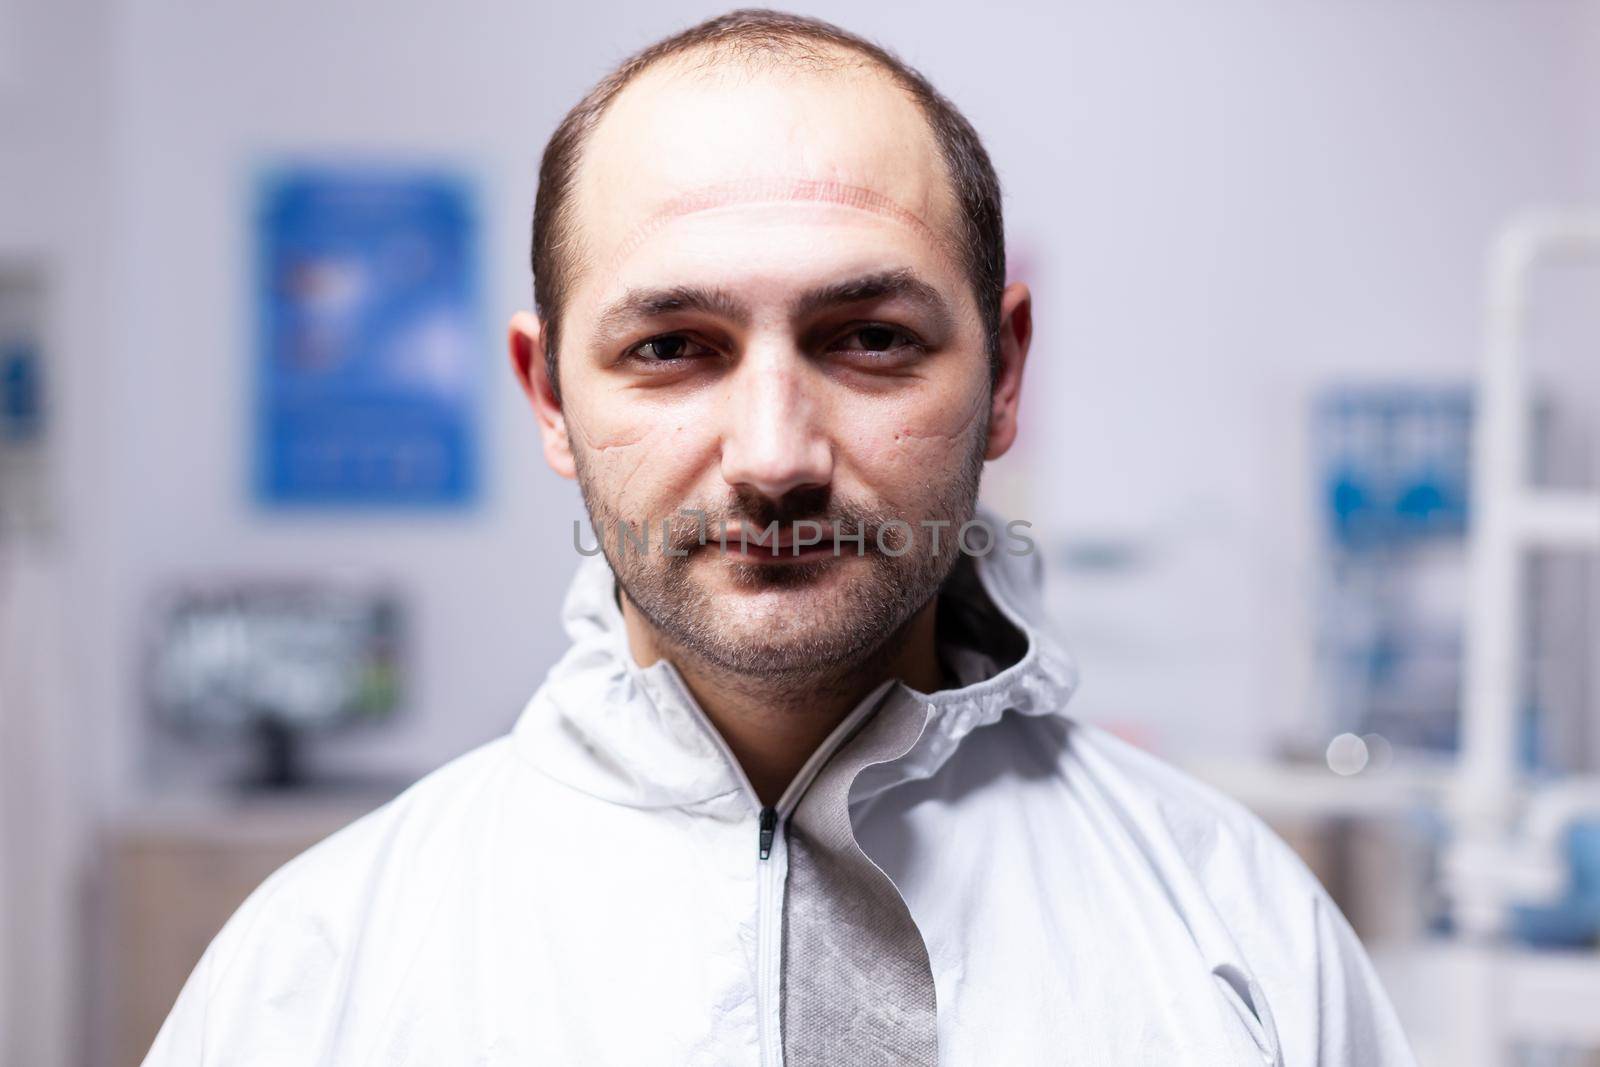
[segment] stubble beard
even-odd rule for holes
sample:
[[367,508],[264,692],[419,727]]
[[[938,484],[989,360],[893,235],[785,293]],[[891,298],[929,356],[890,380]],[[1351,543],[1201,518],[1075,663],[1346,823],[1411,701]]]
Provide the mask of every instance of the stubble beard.
[[[891,655],[905,642],[909,621],[938,591],[958,559],[957,531],[974,516],[987,438],[986,427],[979,425],[954,477],[947,481],[926,513],[913,517],[827,498],[825,494],[792,494],[777,502],[737,492],[722,506],[704,505],[705,525],[695,516],[621,516],[595,483],[581,452],[574,448],[576,473],[585,504],[607,560],[629,600],[654,629],[670,658],[689,657],[734,687],[762,693],[800,695],[810,690],[826,691],[870,661]],[[830,523],[852,535],[861,530],[866,548],[859,558],[831,558],[832,540],[828,559],[778,565],[718,559],[717,530],[741,520],[758,531],[776,519],[787,533],[794,521],[809,519]],[[737,599],[709,590],[698,574],[711,565],[725,568],[738,588],[751,591],[793,589],[797,609],[759,620],[732,614],[742,610]],[[647,517],[653,526],[648,551],[618,544],[617,529],[631,519],[633,530]],[[853,570],[833,593],[801,606],[807,589],[820,582],[829,568]],[[687,555],[669,555],[661,552],[662,519],[669,520],[666,544]],[[854,540],[840,542],[840,557],[856,557]],[[938,550],[932,550],[933,532],[923,521],[949,523],[938,528]],[[885,525],[898,518],[910,528],[909,543],[903,527]],[[709,528],[709,545],[700,545],[701,533]],[[879,549],[880,543],[903,554],[892,555]]]

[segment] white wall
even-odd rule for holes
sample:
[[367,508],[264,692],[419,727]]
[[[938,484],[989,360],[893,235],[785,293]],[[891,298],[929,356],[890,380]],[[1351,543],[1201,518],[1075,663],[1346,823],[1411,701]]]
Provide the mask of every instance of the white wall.
[[[505,729],[562,645],[555,612],[573,562],[567,539],[576,494],[547,472],[497,342],[500,322],[529,299],[524,243],[539,149],[565,108],[623,53],[717,8],[700,4],[364,3],[246,0],[229,4],[10,0],[0,58],[0,251],[43,246],[61,266],[59,334],[72,650],[62,669],[71,700],[44,710],[74,744],[57,797],[114,812],[149,791],[216,772],[152,738],[136,693],[140,619],[165,582],[216,574],[395,575],[412,587],[418,625],[416,708],[389,733],[340,742],[336,755],[367,768],[419,772]],[[994,484],[1046,534],[1146,538],[1156,554],[1144,575],[1109,590],[1061,588],[1057,602],[1085,639],[1083,713],[1138,724],[1166,744],[1253,748],[1304,717],[1312,534],[1303,412],[1308,390],[1332,375],[1467,376],[1477,358],[1481,255],[1495,223],[1524,202],[1600,199],[1600,15],[1583,0],[1239,0],[1208,4],[1083,2],[1064,4],[821,4],[805,8],[891,44],[955,98],[984,134],[1005,182],[1014,258],[1039,295],[1022,452],[1004,466],[1041,472],[1028,486]],[[491,379],[485,506],[462,516],[263,519],[248,502],[248,183],[258,162],[317,152],[456,159],[482,176]],[[69,980],[45,981],[60,1011],[33,1016],[25,1049],[54,1049]]]
[[69,615],[81,626],[74,638],[93,632],[96,606],[103,605],[104,519],[97,481],[80,476],[99,462],[97,409],[102,395],[94,380],[96,354],[108,339],[108,325],[101,318],[107,275],[108,26],[103,5],[93,0],[0,2],[0,260],[36,269],[45,282],[46,398],[56,420],[52,459],[59,534],[55,540],[0,543],[0,908],[0,1064],[72,1064],[80,1020],[77,1013],[78,961],[72,936],[81,924],[82,875],[93,790],[85,753],[93,747],[95,718],[85,714],[80,669],[103,669],[104,661],[79,660],[65,630]]

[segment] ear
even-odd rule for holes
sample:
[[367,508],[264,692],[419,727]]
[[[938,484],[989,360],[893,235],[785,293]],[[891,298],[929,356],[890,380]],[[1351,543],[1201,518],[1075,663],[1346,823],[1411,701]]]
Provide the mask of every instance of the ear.
[[1023,371],[1031,341],[1031,295],[1025,283],[1014,282],[1003,290],[1000,313],[999,346],[1000,369],[992,393],[988,440],[985,458],[990,460],[998,459],[1006,453],[1015,441]]
[[509,348],[514,370],[531,403],[538,421],[547,463],[560,477],[575,478],[575,466],[563,410],[548,372],[544,340],[545,334],[543,322],[531,312],[523,311],[513,315],[509,327]]

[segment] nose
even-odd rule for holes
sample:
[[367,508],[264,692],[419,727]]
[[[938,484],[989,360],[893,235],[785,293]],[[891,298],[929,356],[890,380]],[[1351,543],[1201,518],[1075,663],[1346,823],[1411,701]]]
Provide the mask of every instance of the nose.
[[721,474],[730,486],[744,488],[775,500],[796,489],[829,486],[833,474],[834,449],[822,423],[826,413],[814,374],[798,352],[749,352],[729,381],[730,392],[722,405],[725,421],[721,452]]

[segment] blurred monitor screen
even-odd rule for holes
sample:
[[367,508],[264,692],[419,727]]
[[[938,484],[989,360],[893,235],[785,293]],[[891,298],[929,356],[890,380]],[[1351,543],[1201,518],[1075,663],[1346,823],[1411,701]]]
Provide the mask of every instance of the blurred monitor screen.
[[387,718],[399,703],[399,608],[393,596],[316,586],[259,585],[186,592],[174,597],[164,612],[153,655],[150,682],[153,706],[161,719],[181,731],[201,733],[241,730],[266,721],[297,731],[322,729]]

